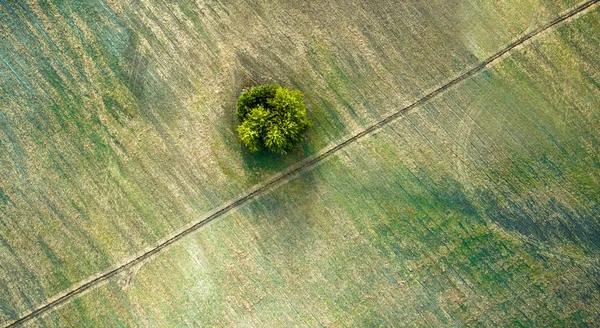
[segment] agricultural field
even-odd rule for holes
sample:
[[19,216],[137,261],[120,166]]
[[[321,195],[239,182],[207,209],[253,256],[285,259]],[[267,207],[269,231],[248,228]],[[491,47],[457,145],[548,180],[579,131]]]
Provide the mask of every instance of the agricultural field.
[[[570,1],[409,1],[401,3],[336,1],[315,3],[231,1],[146,1],[0,1],[0,260],[0,325],[7,325],[50,303],[49,307],[19,323],[34,326],[258,326],[321,325],[344,326],[403,325],[420,326],[600,325],[600,89],[600,8],[596,3],[558,24],[538,30],[582,3]],[[234,101],[243,88],[262,82],[277,82],[303,91],[313,124],[301,149],[287,157],[249,154],[235,137]],[[210,215],[224,204],[235,204],[212,221],[132,265],[122,265]],[[400,116],[341,148],[334,148],[383,117],[401,111]],[[525,34],[533,37],[472,74],[464,75]],[[51,301],[116,268],[122,268],[58,304]],[[278,182],[241,204],[234,200],[279,175]],[[296,175],[280,175],[295,166],[301,168]],[[449,83],[436,97],[425,96]],[[427,100],[400,111],[424,96]]]

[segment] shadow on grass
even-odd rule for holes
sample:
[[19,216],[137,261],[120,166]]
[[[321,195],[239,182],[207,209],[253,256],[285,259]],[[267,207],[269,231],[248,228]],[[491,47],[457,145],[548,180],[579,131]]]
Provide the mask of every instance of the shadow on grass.
[[242,157],[246,167],[251,170],[268,171],[281,171],[297,161],[302,159],[301,153],[298,150],[298,154],[294,153],[289,153],[284,155],[271,153],[265,150],[253,153],[248,150],[247,148],[242,145]]

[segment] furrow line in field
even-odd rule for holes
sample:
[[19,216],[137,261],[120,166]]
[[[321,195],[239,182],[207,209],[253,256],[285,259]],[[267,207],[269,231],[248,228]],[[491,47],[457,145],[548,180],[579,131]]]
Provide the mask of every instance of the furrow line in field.
[[33,311],[10,323],[5,327],[13,327],[24,323],[54,308],[104,282],[120,273],[125,273],[139,264],[167,248],[174,243],[234,209],[246,203],[262,193],[276,186],[286,182],[300,173],[307,170],[343,148],[363,137],[380,129],[410,110],[422,105],[463,81],[471,77],[512,50],[543,32],[552,28],[569,19],[590,9],[597,4],[600,0],[589,0],[555,18],[554,20],[525,34],[479,64],[457,77],[430,92],[423,97],[407,106],[394,112],[348,138],[338,143],[328,147],[288,168],[282,172],[271,177],[266,181],[251,188],[242,196],[210,212],[203,217],[173,232],[169,236],[140,252],[132,258],[109,270],[88,278],[66,292],[58,295]]

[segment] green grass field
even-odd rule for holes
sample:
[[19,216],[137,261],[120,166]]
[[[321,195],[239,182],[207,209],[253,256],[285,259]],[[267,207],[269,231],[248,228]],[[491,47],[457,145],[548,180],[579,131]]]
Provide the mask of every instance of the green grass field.
[[[449,1],[361,4],[348,1],[323,4],[182,1],[176,5],[158,1],[115,2],[0,2],[0,324],[9,324],[84,280],[118,264],[270,176],[412,102],[478,64],[516,38],[548,22],[576,4],[570,1],[473,2]],[[477,74],[377,131],[337,152],[322,163],[226,215],[141,264],[26,323],[38,326],[175,326],[186,325],[257,326],[322,325],[345,326],[400,325],[423,326],[492,325],[598,325],[600,321],[600,160],[598,131],[600,127],[600,11],[596,6],[585,14],[541,34]],[[285,158],[247,154],[235,137],[234,99],[243,88],[259,82],[276,82],[303,90],[314,125],[300,151]]]

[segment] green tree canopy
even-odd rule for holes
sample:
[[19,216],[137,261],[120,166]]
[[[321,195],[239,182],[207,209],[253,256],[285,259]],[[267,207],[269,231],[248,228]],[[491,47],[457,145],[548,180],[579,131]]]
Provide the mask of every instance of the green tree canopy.
[[252,153],[264,149],[276,153],[284,154],[293,149],[303,139],[302,135],[310,125],[303,100],[303,93],[275,85],[262,85],[243,92],[238,99],[236,107],[236,113],[241,123],[237,129],[240,139]]

